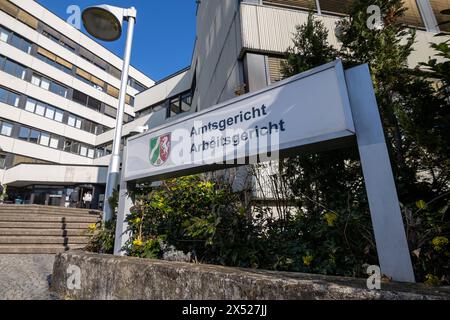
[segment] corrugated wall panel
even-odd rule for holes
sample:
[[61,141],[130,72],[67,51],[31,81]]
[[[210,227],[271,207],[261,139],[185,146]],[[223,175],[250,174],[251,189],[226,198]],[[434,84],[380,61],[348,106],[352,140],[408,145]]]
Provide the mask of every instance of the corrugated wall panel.
[[[288,47],[292,45],[292,39],[295,32],[295,27],[306,22],[308,16],[308,12],[280,8],[268,7],[256,5],[241,4],[242,33],[243,43],[244,48],[268,52],[273,52],[284,53]],[[328,16],[319,17],[329,29],[334,31],[335,25],[339,18]],[[330,32],[329,39],[330,44],[337,46],[339,45],[335,36],[334,32]]]

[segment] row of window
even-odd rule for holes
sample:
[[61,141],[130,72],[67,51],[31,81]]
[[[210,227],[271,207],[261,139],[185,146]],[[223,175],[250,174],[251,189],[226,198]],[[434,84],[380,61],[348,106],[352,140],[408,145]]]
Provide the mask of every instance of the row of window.
[[[89,85],[102,92],[106,92],[117,99],[119,96],[119,89],[116,88],[85,71],[77,67],[75,69],[75,77],[81,81]],[[37,48],[36,57],[50,65],[72,76],[73,74],[74,65],[45,49],[38,46]],[[5,42],[6,42],[15,47],[20,49],[29,54],[31,54],[32,44],[28,40],[1,26],[0,27],[0,39]],[[128,93],[126,96],[126,103],[130,105],[134,105],[134,99]]]
[[188,112],[191,110],[193,94],[193,90],[189,90],[189,91],[182,93],[162,102],[159,103],[144,109],[136,113],[137,118],[139,118],[152,113],[154,109],[160,107],[167,108],[167,112],[166,117],[169,118],[177,115],[183,113]]
[[67,98],[68,96],[68,88],[65,87],[61,85],[50,79],[35,73],[33,73],[31,81],[31,83],[42,88],[46,90],[54,93],[61,96],[62,97]]
[[[42,146],[60,150],[92,159],[96,157],[96,148],[92,146],[76,141],[64,137],[64,142],[61,147],[59,142],[63,139],[60,136],[26,126],[20,125],[17,139],[27,142],[40,145]],[[14,124],[8,121],[0,120],[0,134],[6,136],[11,137],[13,132]],[[98,148],[99,150],[103,150],[103,148]],[[97,154],[101,154],[98,151]]]
[[[39,20],[35,18],[9,1],[7,0],[0,0],[0,9],[8,14],[38,31]],[[102,59],[93,54],[81,46],[79,55],[86,60],[117,78],[117,79],[121,80],[121,71]],[[43,30],[40,32],[45,36],[55,42],[72,52],[76,53],[76,44],[50,27],[41,22]],[[140,92],[146,89],[146,87],[134,79],[130,77],[129,85],[131,86]]]
[[[67,138],[60,137],[60,136],[26,126],[17,124],[19,133],[18,134],[17,139],[28,142],[74,154],[93,159],[96,158],[100,158],[112,154],[113,145],[110,143],[97,147],[96,147]],[[14,123],[0,119],[0,135],[11,137],[14,129]],[[125,139],[122,139],[122,149],[125,142]]]
[[[66,121],[64,121],[64,111],[60,109],[28,97],[25,106],[25,110],[27,111],[61,123],[65,122],[69,126],[97,135],[98,135],[103,133],[111,129],[104,126],[78,116],[71,114],[69,114]],[[0,102],[2,102],[17,107],[19,106],[19,95],[9,90],[0,87]]]
[[9,1],[5,0],[0,0],[0,9],[15,18],[24,23],[30,27],[34,29],[38,29],[38,20],[32,16]]
[[20,106],[19,105],[19,95],[15,93],[8,90],[2,89],[4,88],[0,88],[0,102],[16,107]]
[[12,135],[12,131],[14,126],[14,124],[6,121],[0,120],[0,134],[6,136],[10,137]]
[[24,67],[24,66],[14,62],[1,55],[0,56],[0,70],[1,70],[14,76],[24,80],[25,79],[26,71],[26,67]]
[[37,57],[41,60],[60,70],[61,70],[70,75],[72,75],[72,73],[73,65],[69,62],[40,47],[38,47],[37,52]]
[[[44,89],[66,98],[68,98],[69,89],[58,83],[50,79],[36,73],[32,73],[31,83]],[[4,71],[25,81],[26,71],[26,67],[11,60],[1,55],[0,56],[0,70]],[[73,89],[72,100],[73,101],[98,112],[102,112],[102,102],[83,93],[77,90]],[[104,113],[112,118],[116,119],[117,110],[109,105],[104,104],[105,108]],[[135,118],[130,115],[124,114],[124,123],[132,122]]]
[[11,31],[7,29],[2,26],[0,26],[0,41],[2,41],[11,45],[29,54],[31,53],[32,45],[32,43],[22,37]]
[[56,135],[41,131],[30,128],[25,126],[21,126],[19,132],[18,139],[24,141],[41,145],[42,146],[49,147],[53,149],[58,149],[59,139],[60,137]]

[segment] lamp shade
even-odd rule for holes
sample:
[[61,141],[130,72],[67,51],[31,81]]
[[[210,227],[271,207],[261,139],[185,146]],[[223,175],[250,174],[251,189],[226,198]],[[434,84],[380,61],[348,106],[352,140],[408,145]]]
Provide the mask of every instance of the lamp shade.
[[124,9],[116,7],[107,5],[100,5],[86,8],[83,12],[82,17],[83,23],[85,27],[89,34],[98,39],[105,41],[114,41],[120,38],[122,31],[122,26],[124,15]]

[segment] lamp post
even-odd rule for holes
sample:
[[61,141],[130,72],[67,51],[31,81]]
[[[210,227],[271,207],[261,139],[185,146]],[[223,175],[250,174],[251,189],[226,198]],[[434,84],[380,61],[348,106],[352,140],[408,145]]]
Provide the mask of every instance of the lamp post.
[[126,43],[124,55],[118,106],[115,131],[113,145],[112,155],[108,171],[103,212],[103,221],[111,221],[113,213],[109,204],[109,200],[119,182],[120,172],[120,151],[125,103],[128,80],[128,77],[134,28],[136,22],[137,10],[133,7],[128,9],[107,5],[100,5],[87,8],[83,11],[82,18],[85,27],[89,34],[98,39],[105,41],[114,41],[120,38],[122,33],[123,21],[128,21],[128,26]]

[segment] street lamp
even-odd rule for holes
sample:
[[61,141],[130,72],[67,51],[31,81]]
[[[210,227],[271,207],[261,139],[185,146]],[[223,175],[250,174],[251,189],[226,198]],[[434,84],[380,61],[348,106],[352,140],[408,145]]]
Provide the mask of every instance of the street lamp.
[[119,104],[117,114],[112,155],[108,171],[103,212],[103,221],[111,221],[113,213],[109,203],[109,199],[113,194],[114,189],[119,184],[120,170],[120,150],[122,134],[122,130],[129,69],[131,54],[131,50],[133,39],[134,27],[136,22],[137,10],[133,7],[128,9],[107,5],[100,5],[87,8],[83,11],[82,18],[85,27],[89,34],[98,39],[105,41],[114,41],[120,38],[122,31],[122,25],[124,20],[128,21],[128,26],[126,43],[124,55],[119,98]]

